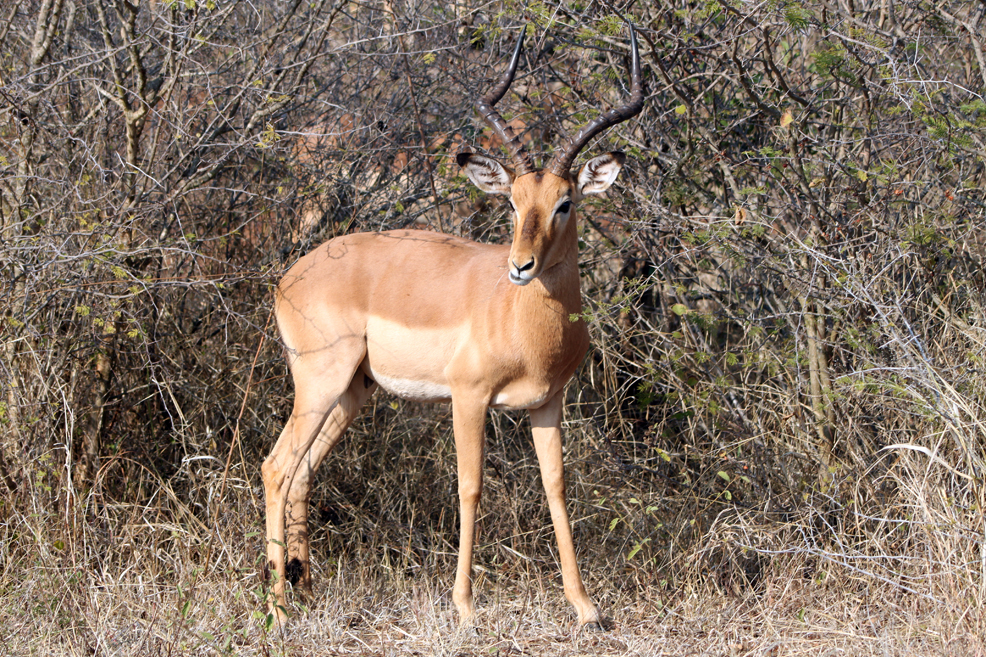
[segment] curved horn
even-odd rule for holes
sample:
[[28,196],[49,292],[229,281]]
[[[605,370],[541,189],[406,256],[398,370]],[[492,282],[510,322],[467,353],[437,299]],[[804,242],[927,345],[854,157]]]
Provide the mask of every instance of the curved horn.
[[530,156],[524,149],[519,138],[498,112],[494,109],[494,105],[503,97],[513,80],[518,64],[526,30],[526,25],[519,36],[509,67],[497,85],[475,103],[475,107],[480,114],[502,140],[511,156],[518,176],[534,171],[534,166]]
[[570,138],[565,148],[556,154],[546,169],[551,173],[560,177],[567,177],[572,164],[575,158],[588,142],[592,138],[602,131],[616,124],[626,121],[640,112],[644,103],[644,97],[637,40],[632,23],[628,23],[631,40],[631,62],[630,66],[631,88],[630,100],[624,106],[613,109],[585,125],[574,137]]

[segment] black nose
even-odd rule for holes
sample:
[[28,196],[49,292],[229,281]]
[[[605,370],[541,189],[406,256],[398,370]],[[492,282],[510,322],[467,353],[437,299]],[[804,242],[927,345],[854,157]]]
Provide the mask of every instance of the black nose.
[[515,268],[520,272],[526,271],[532,268],[536,261],[532,258],[529,262],[522,266],[516,264],[515,262],[511,261]]

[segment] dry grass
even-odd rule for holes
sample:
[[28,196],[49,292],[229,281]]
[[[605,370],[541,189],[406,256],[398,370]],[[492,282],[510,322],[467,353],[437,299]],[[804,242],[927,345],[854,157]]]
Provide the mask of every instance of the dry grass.
[[[627,543],[599,504],[586,504],[594,492],[615,508],[620,495],[605,486],[610,473],[595,470],[595,486],[582,486],[585,461],[576,460],[570,476],[577,533],[587,585],[612,623],[605,633],[580,632],[562,592],[548,523],[526,534],[508,504],[512,496],[524,514],[527,488],[539,494],[532,458],[511,461],[518,484],[509,487],[492,472],[484,506],[483,541],[477,552],[477,623],[474,631],[459,630],[450,596],[454,557],[454,514],[399,527],[357,508],[352,519],[320,523],[314,537],[316,597],[308,607],[297,606],[287,633],[265,633],[259,492],[234,477],[214,537],[199,522],[164,520],[166,504],[140,506],[86,500],[87,521],[70,533],[57,515],[38,508],[32,513],[8,512],[3,525],[0,639],[8,655],[538,655],[986,655],[980,600],[978,565],[956,548],[970,544],[963,519],[948,512],[955,508],[915,489],[911,507],[899,509],[901,542],[886,532],[882,541],[849,540],[848,531],[824,531],[840,512],[818,513],[819,499],[797,512],[771,518],[765,507],[743,510],[720,505],[699,517],[705,529],[628,559]],[[695,505],[688,495],[667,495],[661,504],[669,518],[684,517]],[[357,432],[354,445],[337,455],[336,469],[357,466],[366,449]],[[447,479],[448,444],[435,444],[438,489]],[[164,483],[152,498],[171,501],[171,515],[189,518]],[[491,461],[512,459],[509,436],[491,447]],[[215,495],[218,470],[204,468],[198,475]],[[335,505],[331,491],[321,490],[315,505]],[[423,495],[413,487],[400,496],[402,505]],[[390,473],[390,488],[415,472]],[[673,530],[680,535],[696,524],[685,518]],[[416,461],[404,446],[405,465]],[[200,568],[211,548],[210,569]],[[453,500],[431,500],[439,508]]]
[[892,586],[860,586],[858,591],[818,584],[790,572],[771,574],[759,591],[737,596],[722,596],[707,589],[664,597],[641,589],[602,590],[598,582],[594,586],[612,617],[612,628],[600,634],[577,631],[554,578],[501,576],[500,583],[480,582],[478,623],[474,633],[458,631],[451,606],[448,577],[425,575],[416,578],[394,577],[378,564],[357,562],[319,579],[320,591],[309,610],[299,611],[285,635],[266,635],[257,616],[257,570],[226,568],[179,588],[171,577],[148,579],[134,569],[118,577],[91,575],[85,584],[68,567],[34,568],[15,590],[4,593],[3,639],[8,655],[166,655],[170,654],[413,655],[826,655],[985,655],[984,643],[954,611],[900,592]]
[[[37,2],[18,2],[0,36],[4,88],[0,123],[0,211],[0,655],[266,655],[984,655],[986,588],[986,185],[981,3],[791,2],[560,3],[218,3],[218,12],[172,2],[116,4],[140,8],[134,44],[149,84],[127,74],[128,93],[179,85],[154,107],[141,138],[129,129],[137,119],[107,100],[125,51],[120,13],[97,21],[96,3],[77,0],[47,18]],[[531,127],[532,152],[550,152],[587,112],[622,104],[622,11],[638,25],[649,97],[644,111],[593,145],[629,154],[617,188],[581,205],[583,294],[593,348],[569,390],[566,462],[576,545],[590,592],[614,622],[605,634],[580,634],[562,594],[548,515],[524,415],[492,414],[476,572],[479,616],[475,633],[459,633],[450,595],[457,532],[456,487],[449,412],[377,397],[320,474],[311,514],[317,597],[282,636],[265,634],[261,464],[289,409],[291,391],[270,319],[271,287],[299,253],[338,233],[419,225],[448,229],[452,204],[455,229],[493,243],[510,237],[506,199],[479,199],[451,164],[455,148],[488,145],[468,100],[487,89],[523,22],[533,25],[523,82],[502,106]],[[283,23],[277,57],[258,57],[258,32]],[[329,30],[324,53],[280,45],[319,42],[305,36],[317,24]],[[239,129],[270,109],[273,98],[290,103],[254,131]],[[55,35],[45,58],[27,57],[33,37]],[[190,44],[184,60],[172,59],[174,43]],[[288,73],[315,62],[304,80]]]

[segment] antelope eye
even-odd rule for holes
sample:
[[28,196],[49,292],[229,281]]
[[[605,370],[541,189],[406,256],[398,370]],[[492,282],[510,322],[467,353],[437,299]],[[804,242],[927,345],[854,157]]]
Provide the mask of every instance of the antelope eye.
[[556,213],[559,214],[566,214],[570,211],[571,205],[571,201],[566,201],[559,207]]

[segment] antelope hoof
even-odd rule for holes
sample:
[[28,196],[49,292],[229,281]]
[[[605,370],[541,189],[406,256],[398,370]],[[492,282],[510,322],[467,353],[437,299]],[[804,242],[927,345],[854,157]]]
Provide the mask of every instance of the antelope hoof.
[[458,626],[460,630],[465,631],[469,629],[474,629],[476,624],[476,617],[475,612],[468,614],[462,614],[460,611],[459,616],[459,621]]
[[591,621],[581,626],[581,628],[584,632],[591,633],[598,633],[605,632],[607,628],[604,625],[601,621]]

